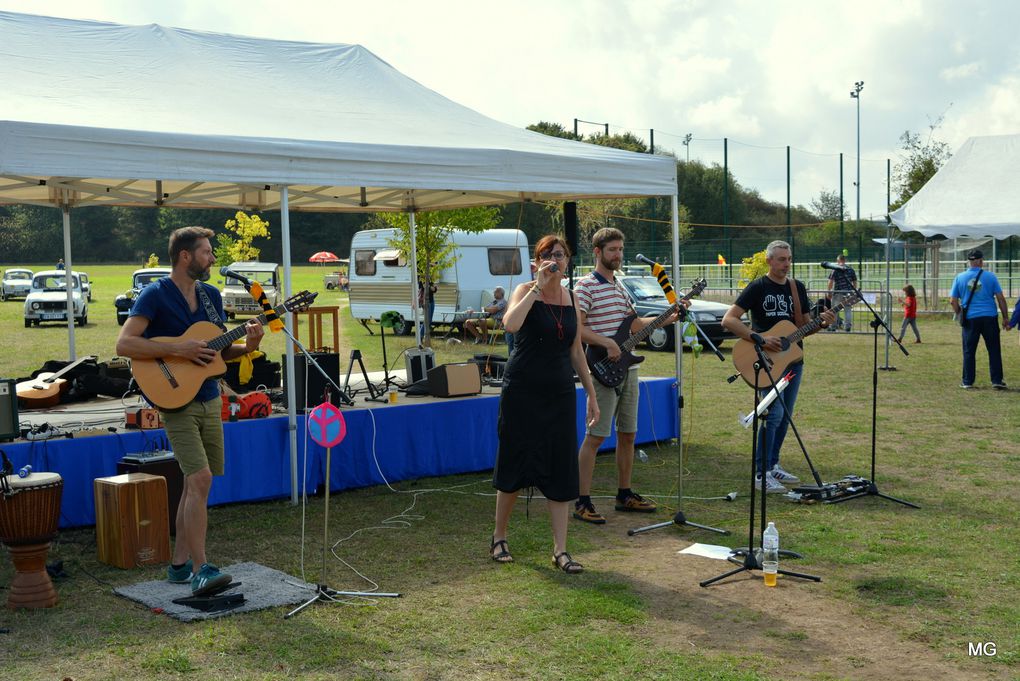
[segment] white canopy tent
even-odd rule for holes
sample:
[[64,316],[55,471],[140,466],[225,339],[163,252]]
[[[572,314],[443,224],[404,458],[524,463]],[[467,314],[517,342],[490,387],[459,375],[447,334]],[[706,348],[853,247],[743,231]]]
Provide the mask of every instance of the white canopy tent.
[[1017,191],[1020,186],[1020,135],[970,137],[947,163],[904,205],[889,215],[890,219],[903,232],[917,231],[927,237],[941,235],[947,238],[968,237],[991,237],[1001,239],[1020,234],[1020,199]]
[[[523,201],[669,195],[673,197],[674,275],[679,262],[675,160],[553,138],[498,122],[449,100],[405,76],[361,46],[286,42],[155,26],[129,26],[0,12],[0,40],[4,81],[0,107],[0,204],[21,203],[56,206],[64,211],[64,263],[71,270],[70,210],[79,206],[104,205],[280,210],[286,296],[291,295],[289,211],[406,211],[414,228],[415,211]],[[291,406],[292,496],[296,494],[296,414]],[[74,320],[69,321],[70,355],[74,358]],[[288,375],[293,371],[293,345],[288,341]],[[414,278],[408,296],[415,299]]]

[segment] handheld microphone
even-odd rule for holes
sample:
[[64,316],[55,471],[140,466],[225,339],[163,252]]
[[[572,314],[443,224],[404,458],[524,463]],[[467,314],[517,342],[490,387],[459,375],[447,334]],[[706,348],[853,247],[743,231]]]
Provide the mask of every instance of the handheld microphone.
[[222,266],[219,271],[220,275],[226,277],[231,277],[240,281],[244,284],[251,286],[251,282],[252,283],[250,279],[238,273],[231,271],[228,266]]
[[650,266],[655,266],[653,265],[658,264],[654,261],[641,254],[637,254],[635,257],[635,261],[646,264]]
[[548,269],[548,271],[553,272],[557,272],[559,271],[559,267],[557,263],[553,263]]
[[837,263],[833,263],[826,261],[820,262],[820,265],[823,269],[836,270],[844,270],[848,268],[844,265],[841,265]]

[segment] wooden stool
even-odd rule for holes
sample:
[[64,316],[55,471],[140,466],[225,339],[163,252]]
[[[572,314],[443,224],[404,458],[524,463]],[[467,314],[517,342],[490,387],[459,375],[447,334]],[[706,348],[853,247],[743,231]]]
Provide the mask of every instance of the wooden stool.
[[327,315],[331,317],[333,338],[332,352],[339,354],[339,327],[338,316],[339,306],[315,306],[303,311],[297,311],[293,312],[295,321],[294,328],[294,337],[300,339],[300,324],[302,315],[307,315],[309,323],[309,339],[307,344],[309,352],[322,351],[328,351],[328,346],[324,345],[322,317]]

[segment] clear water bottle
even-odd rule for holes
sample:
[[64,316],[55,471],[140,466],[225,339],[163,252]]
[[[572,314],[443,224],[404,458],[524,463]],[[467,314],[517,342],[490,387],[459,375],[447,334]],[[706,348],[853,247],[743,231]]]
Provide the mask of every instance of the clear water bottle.
[[773,522],[769,522],[767,527],[762,536],[762,565],[765,585],[771,587],[776,586],[779,561],[779,534]]
[[646,463],[648,460],[648,456],[646,452],[642,449],[636,449],[635,454],[636,458],[643,463]]

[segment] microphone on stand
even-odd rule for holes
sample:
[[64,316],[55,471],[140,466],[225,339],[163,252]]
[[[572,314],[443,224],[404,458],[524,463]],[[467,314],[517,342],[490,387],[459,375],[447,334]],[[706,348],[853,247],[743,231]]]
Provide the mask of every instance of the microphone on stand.
[[231,277],[241,282],[246,286],[250,287],[252,283],[250,279],[240,274],[230,270],[228,266],[222,266],[219,271],[220,275],[226,277]]
[[847,266],[836,263],[832,263],[827,261],[824,261],[819,264],[823,269],[836,270],[846,270]]
[[654,261],[641,254],[637,254],[635,257],[636,261],[652,266],[658,264]]

